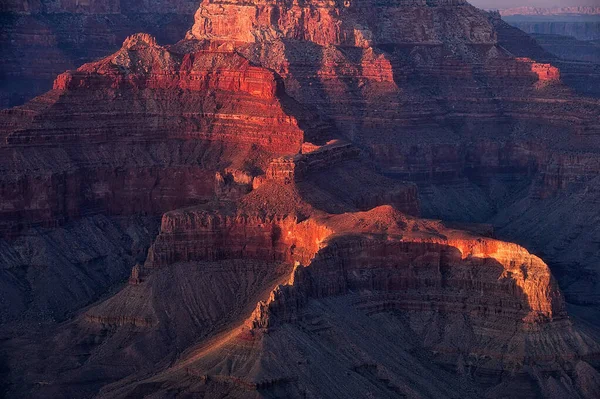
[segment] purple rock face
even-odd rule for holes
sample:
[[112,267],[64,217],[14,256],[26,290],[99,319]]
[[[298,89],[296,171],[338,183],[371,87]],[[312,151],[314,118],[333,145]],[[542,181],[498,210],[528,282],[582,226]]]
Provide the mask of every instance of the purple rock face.
[[[189,3],[62,2],[8,3],[6,72],[5,95],[33,95],[33,91],[18,92],[19,79],[54,80],[48,91],[20,106],[0,111],[0,391],[10,397],[95,397],[102,398],[163,397],[379,397],[598,397],[598,341],[600,202],[600,101],[591,84],[600,75],[593,64],[561,59],[530,36],[503,21],[499,13],[486,13],[461,0],[260,1],[206,0],[190,9]],[[134,27],[151,33],[128,33]]]

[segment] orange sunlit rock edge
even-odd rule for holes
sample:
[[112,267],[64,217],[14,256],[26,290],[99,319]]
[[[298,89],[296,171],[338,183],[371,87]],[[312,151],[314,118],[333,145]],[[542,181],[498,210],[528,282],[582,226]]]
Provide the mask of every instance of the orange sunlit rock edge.
[[[515,56],[498,42],[497,19],[459,0],[405,2],[275,2],[203,1],[185,41],[163,47],[149,34],[135,34],[114,54],[58,76],[51,92],[0,114],[0,180],[2,255],[12,271],[0,280],[17,308],[0,314],[13,322],[19,309],[51,315],[68,314],[48,331],[12,336],[3,346],[9,354],[14,391],[23,396],[169,397],[174,395],[252,397],[475,397],[513,394],[595,397],[598,387],[596,330],[568,316],[564,299],[545,262],[519,245],[449,227],[449,223],[418,218],[420,213],[461,221],[488,220],[487,210],[519,195],[508,217],[529,236],[551,234],[562,238],[575,217],[565,218],[565,229],[532,229],[518,220],[542,201],[553,201],[579,184],[594,204],[589,181],[597,172],[598,100],[578,95],[555,66],[536,57]],[[117,293],[92,304],[119,281],[128,281]],[[560,208],[556,206],[533,224],[553,218]],[[489,231],[462,223],[466,230]],[[579,251],[577,241],[564,249]],[[594,287],[582,293],[594,299]]]

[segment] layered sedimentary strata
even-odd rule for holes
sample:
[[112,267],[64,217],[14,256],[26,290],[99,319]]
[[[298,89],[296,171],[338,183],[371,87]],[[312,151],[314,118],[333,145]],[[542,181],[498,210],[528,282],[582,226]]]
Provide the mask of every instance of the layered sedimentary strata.
[[[218,238],[234,229],[249,235],[241,239],[248,244],[243,250],[233,235],[228,242],[235,250],[220,253],[218,259],[263,259],[287,254],[285,261],[296,265],[287,282],[274,289],[268,300],[261,301],[245,325],[219,336],[164,372],[141,383],[121,382],[105,388],[103,396],[119,397],[146,389],[148,393],[160,394],[167,390],[229,394],[239,392],[243,396],[272,392],[300,395],[315,384],[322,384],[318,376],[325,375],[327,380],[346,381],[337,372],[367,364],[379,375],[393,369],[393,393],[406,392],[405,383],[399,383],[411,373],[378,354],[376,340],[363,336],[362,343],[351,345],[344,356],[333,355],[323,364],[311,349],[336,342],[337,347],[344,347],[354,340],[335,327],[364,318],[365,327],[382,340],[391,329],[411,342],[413,354],[423,350],[432,351],[437,362],[483,376],[484,386],[501,389],[503,372],[508,370],[526,381],[524,390],[546,388],[543,376],[538,382],[528,375],[524,365],[546,364],[541,374],[564,372],[564,364],[593,356],[597,349],[591,337],[575,329],[567,317],[563,298],[546,265],[520,246],[449,229],[439,222],[416,219],[402,214],[387,205],[365,212],[334,215],[314,211],[305,221],[289,220],[272,242],[270,253],[254,251],[256,240],[265,241],[263,232],[216,222],[218,215],[212,220],[210,232],[206,230],[207,211],[199,219],[197,211],[184,211],[161,230],[166,237],[171,237],[171,249],[181,254],[193,248],[196,262],[205,257],[216,260],[214,251],[223,251],[224,245]],[[278,354],[296,352],[294,341],[304,341],[304,350],[294,356],[294,364],[284,368],[273,364],[287,361]],[[181,241],[172,231],[175,225],[191,232],[193,224],[198,235],[194,240]],[[177,265],[182,259],[172,258],[158,265],[151,274]],[[386,391],[391,382],[382,377],[375,379],[373,389]],[[220,367],[231,356],[246,359],[225,370]],[[576,389],[574,380],[569,377],[561,383],[568,389]],[[405,329],[395,331],[398,318],[409,322]],[[407,349],[392,345],[403,360],[408,354]],[[315,372],[314,367],[331,363],[337,366]],[[158,237],[157,242],[167,245],[170,240]],[[264,350],[269,351],[271,357],[262,361]],[[327,392],[327,387],[319,385],[319,392]],[[378,330],[380,323],[388,327]],[[446,390],[452,385],[441,384]],[[533,342],[545,342],[542,347]],[[413,366],[421,363],[412,359]]]
[[30,325],[39,325],[55,321],[63,321],[75,312],[99,298],[111,287],[127,278],[133,264],[145,258],[148,248],[159,229],[159,219],[148,217],[111,217],[98,215],[79,219],[58,228],[38,228],[30,230],[28,234],[10,240],[0,239],[0,323],[8,329],[15,324],[28,329]]
[[[294,25],[278,3],[265,6],[258,4],[219,3],[220,12],[209,11],[218,4],[206,1],[197,13],[197,21],[187,38],[234,43],[242,54],[257,63],[268,66],[282,76],[287,92],[303,103],[310,104],[321,116],[332,120],[340,134],[366,151],[385,174],[414,182],[422,186],[421,197],[429,216],[471,221],[488,219],[515,196],[537,199],[555,195],[571,185],[591,183],[598,144],[598,100],[580,95],[597,96],[596,81],[599,75],[593,65],[558,60],[521,32],[502,21],[498,14],[487,14],[464,4],[440,4],[435,7],[391,3],[382,5],[386,12],[370,13],[363,3],[349,3],[347,8],[322,3],[315,5],[323,16],[324,34],[311,34],[311,16]],[[245,13],[250,28],[242,30],[242,38],[233,26],[219,22],[235,16],[239,13]],[[249,9],[260,15],[278,10],[271,19],[253,16]],[[284,161],[278,166],[282,173],[290,164]],[[473,28],[461,29],[467,19]],[[415,24],[428,27],[424,33]],[[392,23],[386,19],[391,15],[396,17]],[[550,248],[535,248],[545,253]],[[328,39],[334,45],[322,45]]]
[[[566,315],[563,300],[547,266],[538,258],[517,245],[486,238],[472,237],[464,233],[447,230],[440,224],[406,218],[390,207],[380,207],[368,212],[325,217],[303,222],[296,228],[298,232],[314,231],[308,240],[301,234],[297,246],[312,254],[308,256],[309,265],[305,268],[297,268],[291,284],[274,293],[268,306],[274,316],[291,313],[294,318],[294,309],[285,309],[287,302],[301,304],[303,295],[316,298],[364,291],[403,292],[408,293],[406,305],[402,304],[402,293],[397,298],[399,307],[406,306],[411,310],[423,310],[438,306],[445,311],[460,311],[475,315],[481,310],[481,316],[515,319],[532,324],[563,319]],[[497,304],[498,308],[478,302],[469,305],[470,299],[460,296],[486,289]],[[448,295],[449,300],[457,300],[456,306],[442,301],[429,302],[428,298],[436,291],[447,290],[459,296]],[[255,325],[268,327],[270,320],[258,318]],[[424,294],[421,305],[417,299]],[[476,280],[490,278],[489,282]],[[287,290],[292,291],[287,299]],[[292,231],[291,236],[299,236]]]
[[183,54],[175,50],[170,51],[158,45],[150,35],[136,35],[126,40],[122,49],[111,57],[63,74],[56,79],[54,90],[22,107],[3,111],[1,151],[5,160],[14,159],[2,165],[4,183],[2,187],[3,209],[2,230],[7,233],[17,232],[27,225],[58,225],[64,220],[100,210],[113,214],[156,213],[200,202],[212,197],[216,189],[216,172],[228,168],[256,174],[273,155],[293,154],[300,151],[304,133],[298,123],[307,124],[309,131],[316,122],[303,122],[303,108],[277,89],[279,84],[272,72],[252,65],[245,59],[229,51],[206,51],[200,46]]
[[[568,318],[563,298],[544,261],[518,245],[447,228],[442,222],[414,218],[418,212],[465,221],[488,220],[502,208],[509,213],[497,234],[527,237],[539,254],[555,243],[535,229],[535,206],[546,203],[545,213],[556,212],[556,200],[577,185],[585,205],[594,203],[593,183],[598,171],[599,100],[578,95],[569,81],[574,74],[499,19],[458,0],[415,1],[253,2],[204,0],[184,41],[163,47],[149,34],[135,34],[113,55],[60,75],[49,93],[0,115],[1,232],[17,243],[38,225],[54,226],[50,234],[88,215],[163,214],[161,228],[145,258],[120,252],[117,273],[125,288],[44,336],[13,337],[2,345],[10,351],[12,391],[23,396],[103,396],[107,397],[189,395],[305,397],[329,395],[357,396],[500,397],[509,386],[516,396],[563,393],[594,397],[598,346],[591,334]],[[73,311],[99,295],[87,292],[70,307],[61,302],[57,308]],[[562,210],[549,229],[562,241],[571,228],[556,225]],[[548,254],[570,261],[581,245]],[[76,281],[73,287],[57,285],[56,295],[82,286]],[[587,301],[593,304],[595,287],[585,287]],[[118,280],[111,274],[102,285],[103,289]],[[77,384],[92,374],[98,379]],[[32,356],[18,356],[19,347]]]
[[546,63],[538,63],[528,58],[520,58],[519,61],[531,65],[531,71],[535,73],[538,77],[538,81],[543,84],[550,82],[560,82],[560,70],[556,67],[550,64]]
[[288,198],[290,209],[276,216],[258,218],[248,211],[254,206],[270,208],[260,200],[262,190],[271,198],[277,186],[264,185],[245,198],[245,205],[236,211],[213,211],[214,207],[173,212],[164,216],[161,233],[150,251],[146,267],[159,269],[180,262],[242,258],[295,263],[296,267],[288,285],[277,288],[268,301],[259,305],[249,323],[252,328],[269,328],[285,322],[294,322],[302,319],[302,308],[309,300],[365,292],[360,308],[368,312],[394,310],[413,312],[441,312],[467,314],[500,337],[505,324],[515,325],[525,336],[529,330],[539,331],[541,325],[570,334],[570,324],[566,317],[564,302],[547,266],[538,258],[517,245],[447,229],[440,222],[424,221],[405,216],[387,205],[367,212],[331,215],[312,209],[293,199],[292,184],[280,186]]
[[[459,38],[470,42],[487,43],[493,42],[493,32],[484,24],[468,25],[469,19],[480,19],[482,14],[464,0],[435,0],[428,3],[422,0],[403,3],[397,2],[383,3],[378,6],[388,13],[376,12],[369,2],[358,1],[341,4],[333,1],[329,2],[316,1],[305,4],[293,4],[285,0],[271,4],[258,2],[249,4],[237,1],[214,2],[204,0],[196,13],[194,25],[188,34],[188,38],[222,40],[247,43],[285,39],[314,42],[319,45],[347,45],[361,47],[368,47],[374,43],[420,42],[424,41],[437,42]],[[455,11],[450,16],[459,25],[455,26],[434,24],[434,17],[451,8]],[[422,13],[420,20],[425,24],[421,30],[413,29],[412,23],[408,25],[399,22],[408,21],[418,13]],[[378,26],[374,24],[385,21],[390,22]]]
[[302,154],[278,158],[271,161],[267,169],[263,180],[270,180],[285,184],[301,181],[311,175],[329,169],[334,168],[337,164],[360,158],[360,150],[355,146],[350,143],[334,140],[323,146],[314,146],[309,143],[305,143],[302,148]]
[[550,34],[568,36],[581,40],[598,40],[600,37],[600,8],[596,7],[579,7],[543,8],[523,7],[513,9],[501,10],[500,13],[507,22],[516,27],[530,34]]
[[266,261],[301,261],[305,263],[313,256],[304,242],[312,242],[312,235],[302,243],[294,242],[297,224],[314,213],[329,212],[343,212],[370,208],[387,203],[408,214],[417,215],[419,211],[416,187],[409,183],[400,183],[383,177],[374,172],[371,165],[359,159],[359,150],[346,143],[333,142],[300,156],[273,159],[265,174],[254,179],[252,191],[237,201],[221,203],[212,202],[204,205],[166,213],[162,218],[161,232],[149,252],[145,267],[154,268],[178,262],[243,258],[254,258]]
[[0,40],[3,56],[0,62],[0,109],[19,105],[51,89],[53,81],[58,74],[86,63],[106,56],[117,50],[126,37],[137,32],[147,32],[156,36],[161,43],[174,43],[180,39],[193,22],[193,14],[197,7],[196,1],[188,0],[163,2],[131,1],[19,1],[7,0],[0,5],[0,18],[2,29]]
[[[566,126],[562,122],[570,117],[562,105],[566,96],[580,111],[577,123],[568,130],[577,132],[580,124],[595,132],[595,104],[587,104],[572,96],[561,80],[559,70],[545,60],[515,58],[497,43],[496,24],[485,14],[465,4],[441,4],[436,7],[418,7],[392,3],[384,5],[387,12],[372,14],[362,8],[363,3],[353,3],[339,10],[332,4],[317,4],[319,11],[329,16],[321,24],[331,36],[310,35],[310,17],[303,20],[305,25],[296,25],[278,3],[269,6],[204,2],[197,14],[197,21],[187,38],[235,43],[245,56],[274,70],[284,78],[287,92],[302,102],[313,105],[323,117],[332,118],[342,135],[367,148],[387,172],[422,180],[458,178],[464,177],[463,149],[454,147],[454,132],[459,130],[461,136],[481,135],[481,131],[495,140],[513,141],[513,131],[525,131],[537,140],[535,132],[542,129],[545,140],[563,133]],[[248,10],[250,28],[238,30],[245,37],[239,37],[235,25],[222,23],[220,19],[233,18],[246,9],[258,11],[258,17]],[[426,24],[432,31],[418,37],[414,21]],[[449,10],[452,19],[447,25],[439,23],[438,14]],[[269,13],[277,10],[278,19],[262,18],[260,12]],[[405,24],[385,22],[390,15],[397,15]],[[421,156],[417,143],[431,147]],[[469,20],[474,29],[461,29],[463,21]],[[212,12],[210,7],[221,7],[219,12]],[[460,95],[454,88],[460,80]],[[424,14],[417,17],[416,10]],[[531,125],[544,125],[536,129]],[[370,39],[361,41],[358,36]]]
[[530,7],[521,7],[504,9],[500,11],[500,14],[504,16],[521,15],[545,15],[543,16],[552,15],[600,15],[600,7],[584,6],[572,6],[568,7],[556,7],[552,8]]
[[544,34],[534,34],[533,36],[535,39],[544,49],[562,59],[588,62],[598,64],[600,64],[600,41],[582,41],[568,36]]

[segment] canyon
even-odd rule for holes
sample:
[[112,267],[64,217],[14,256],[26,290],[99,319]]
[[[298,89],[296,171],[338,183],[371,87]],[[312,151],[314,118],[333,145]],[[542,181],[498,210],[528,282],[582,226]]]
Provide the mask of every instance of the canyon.
[[54,80],[58,74],[86,63],[106,56],[116,51],[127,36],[140,32],[152,33],[161,43],[174,43],[182,37],[193,21],[193,14],[197,6],[196,1],[190,0],[153,2],[125,0],[119,1],[93,1],[5,0],[0,5],[0,45],[3,55],[0,61],[0,109],[19,105],[51,89]]
[[579,40],[587,41],[600,39],[600,7],[579,7],[543,8],[522,7],[518,8],[501,10],[500,12],[504,19],[512,25],[530,34],[549,34],[574,37]]
[[[600,169],[600,93],[590,85],[600,74],[593,62],[561,60],[496,14],[482,11],[461,0],[370,1],[205,0],[152,5],[142,2],[9,2],[3,10],[21,18],[126,18],[128,23],[110,28],[114,39],[101,46],[85,45],[87,53],[42,67],[48,75],[16,67],[22,78],[54,79],[51,87],[30,89],[5,105],[23,104],[0,111],[0,342],[0,387],[10,397],[237,397],[501,397],[594,398],[600,394],[600,326],[597,321],[600,299],[598,176]],[[4,31],[35,46],[13,45],[31,52],[52,33],[35,34],[20,21]],[[142,14],[164,37],[130,18]],[[56,40],[43,48],[49,52],[62,45]]]

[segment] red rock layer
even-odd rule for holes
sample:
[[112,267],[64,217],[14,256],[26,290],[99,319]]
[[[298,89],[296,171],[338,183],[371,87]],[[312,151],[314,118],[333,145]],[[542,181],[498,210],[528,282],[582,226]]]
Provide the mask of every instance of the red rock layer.
[[[350,2],[343,7],[325,2],[311,3],[312,13],[297,5],[204,1],[196,15],[196,23],[187,35],[188,39],[209,40],[238,47],[240,52],[253,61],[269,67],[281,75],[286,83],[286,90],[301,102],[314,106],[323,117],[331,118],[343,135],[367,149],[386,172],[416,181],[459,181],[468,173],[469,163],[485,163],[476,150],[463,144],[474,140],[518,146],[528,145],[529,140],[545,154],[556,141],[567,140],[578,146],[577,135],[583,133],[598,136],[597,101],[578,98],[564,85],[557,67],[541,60],[518,58],[506,51],[505,43],[498,43],[498,19],[461,2],[446,2],[423,8],[421,2],[373,4],[366,2]],[[542,169],[547,167],[539,157],[533,156],[526,162]],[[238,25],[225,22],[237,18],[243,21]],[[573,83],[575,72],[568,72],[568,81]],[[534,57],[548,55],[541,49]],[[527,175],[529,168],[518,174]]]
[[[162,212],[208,199],[215,193],[215,173],[227,167],[231,170],[260,170],[272,156],[299,153],[305,132],[299,126],[305,111],[281,92],[278,81],[272,72],[252,65],[245,59],[231,52],[199,47],[183,53],[158,46],[153,38],[147,35],[137,35],[128,39],[121,50],[111,57],[63,74],[56,81],[54,90],[23,107],[3,111],[1,132],[3,160],[14,159],[15,163],[3,162],[3,206],[2,231],[15,232],[30,224],[55,225],[65,219],[100,210],[113,214],[148,213]],[[316,122],[305,124],[310,129]]]
[[[302,316],[298,307],[309,298],[318,298],[364,291],[387,292],[402,292],[392,299],[400,309],[415,311],[428,309],[432,306],[446,312],[464,312],[481,317],[481,321],[492,324],[500,319],[518,320],[533,327],[540,323],[563,319],[566,315],[562,297],[545,263],[517,245],[486,238],[479,238],[455,231],[445,230],[443,226],[432,222],[407,219],[388,207],[381,207],[365,213],[340,215],[302,222],[290,235],[298,238],[294,247],[303,249],[309,255],[297,260],[309,265],[305,268],[297,268],[289,287],[282,287],[275,291],[269,302],[267,315],[261,305],[261,317],[253,322],[254,326],[269,327],[268,313],[275,316],[276,320],[290,321]],[[483,291],[491,294],[482,301],[470,296]],[[438,300],[432,301],[433,296],[439,295]]]
[[[354,309],[370,316],[395,311],[407,315],[416,329],[431,314],[444,315],[441,329],[453,327],[456,319],[466,317],[474,335],[460,350],[443,343],[423,344],[434,352],[438,361],[454,365],[464,349],[482,372],[496,373],[512,367],[522,373],[521,364],[536,363],[559,357],[568,362],[578,357],[572,351],[590,354],[594,351],[587,338],[582,338],[580,349],[559,350],[576,335],[567,316],[563,298],[546,264],[520,246],[447,228],[442,223],[408,217],[386,205],[366,212],[331,215],[311,209],[294,195],[293,182],[280,187],[269,181],[242,199],[237,211],[231,208],[214,211],[215,206],[177,211],[165,215],[160,234],[150,250],[146,266],[151,274],[182,262],[216,261],[230,259],[254,259],[262,261],[282,261],[296,266],[287,284],[276,288],[268,300],[259,303],[246,325],[255,337],[264,329],[271,331],[287,330],[286,323],[303,326],[312,303],[329,298],[343,298]],[[544,347],[523,347],[507,355],[499,348],[522,342],[542,340],[549,344]],[[266,198],[285,206],[275,212]],[[277,200],[279,189],[288,201]],[[475,358],[491,359],[485,364]]]
[[[524,373],[524,364],[545,365],[554,374],[597,352],[597,346],[571,327],[560,292],[545,263],[518,245],[452,231],[440,223],[412,218],[387,205],[365,213],[357,211],[390,202],[406,212],[418,212],[416,186],[393,184],[375,170],[421,183],[473,181],[493,184],[498,176],[538,179],[530,199],[542,198],[599,170],[593,154],[573,155],[573,151],[598,143],[598,101],[577,97],[561,81],[557,68],[532,59],[518,59],[497,44],[497,32],[490,17],[460,0],[394,2],[248,2],[204,0],[185,42],[163,48],[149,35],[135,35],[114,55],[60,76],[53,91],[22,107],[4,112],[0,128],[3,182],[4,231],[15,231],[31,223],[53,224],[85,212],[153,213],[168,210],[141,273],[133,271],[133,285],[87,314],[87,325],[122,332],[95,361],[122,350],[117,341],[130,339],[123,326],[145,329],[141,347],[158,346],[151,351],[167,364],[194,340],[194,333],[209,334],[208,323],[233,319],[259,294],[247,288],[257,272],[261,289],[272,286],[282,269],[297,265],[287,284],[277,287],[268,301],[261,301],[242,334],[230,334],[254,351],[246,357],[232,350],[210,365],[222,382],[246,383],[231,373],[239,365],[263,372],[270,352],[265,331],[285,331],[290,342],[302,335],[295,328],[306,324],[310,335],[323,327],[309,320],[310,308],[337,301],[345,311],[316,313],[381,318],[392,331],[401,324],[388,313],[407,318],[416,347],[428,348],[436,359],[458,367],[465,356],[475,369],[494,374]],[[224,302],[218,295],[203,296],[184,266],[209,264],[212,269],[193,268],[209,291],[212,277],[233,259],[235,267],[214,281],[229,294]],[[267,388],[300,380],[299,376],[258,379],[249,389]],[[352,370],[375,374],[372,364],[363,358]],[[117,190],[113,174],[133,177],[121,181],[132,189]],[[155,344],[186,335],[167,351]],[[239,259],[250,259],[255,269],[241,273]],[[14,184],[41,175],[49,177],[41,183]],[[361,339],[361,332],[338,347],[350,348]],[[75,183],[52,180],[61,173],[72,175]],[[350,144],[329,141],[335,135],[343,136]],[[175,304],[163,299],[176,292]],[[386,351],[378,349],[377,359],[386,357]],[[348,367],[324,372],[344,373]],[[135,364],[145,363],[142,353]]]
[[53,81],[58,74],[86,63],[106,56],[117,50],[126,37],[137,32],[147,32],[157,36],[161,43],[173,43],[181,39],[193,22],[193,14],[197,7],[197,2],[192,0],[172,1],[157,1],[150,3],[146,1],[31,1],[7,0],[0,4],[0,22],[2,29],[0,40],[3,56],[0,60],[0,109],[20,105],[51,89]]
[[531,71],[537,75],[540,82],[556,82],[560,81],[560,73],[559,69],[549,64],[536,63],[536,62],[528,58],[519,58],[518,61],[526,63],[531,65]]
[[[273,3],[259,1],[250,3],[235,1],[216,1],[204,0],[195,15],[195,24],[188,34],[188,38],[232,41],[240,43],[246,43],[287,39],[313,42],[319,45],[343,45],[367,47],[374,43],[423,42],[438,42],[459,36],[463,40],[480,43],[490,43],[494,40],[492,31],[487,28],[485,24],[467,24],[469,18],[481,18],[481,14],[464,0],[446,0],[398,2],[380,3],[377,10],[370,1],[350,1],[342,5],[334,1],[311,1],[305,4],[296,4],[287,0],[278,1]],[[436,25],[434,18],[450,8],[454,11],[452,17],[459,16],[466,18],[455,18],[456,25],[452,27]],[[418,21],[423,23],[422,29],[413,29],[416,21],[410,20],[418,15]]]
[[[486,238],[479,238],[445,228],[439,223],[417,220],[404,216],[389,206],[377,208],[369,212],[331,216],[313,210],[298,198],[294,199],[293,185],[282,187],[268,183],[243,199],[240,208],[222,207],[216,212],[212,206],[169,213],[164,216],[160,234],[149,252],[146,268],[166,267],[179,262],[246,258],[268,261],[283,261],[307,266],[296,271],[290,290],[298,290],[300,296],[315,297],[346,294],[351,291],[371,290],[389,292],[408,290],[440,292],[444,290],[463,292],[456,299],[460,304],[477,291],[494,292],[497,310],[484,310],[491,316],[508,311],[507,317],[535,324],[565,317],[563,301],[546,265],[539,259],[517,245]],[[262,202],[261,192],[273,198],[279,190],[287,197],[285,208],[277,210]],[[278,302],[277,294],[271,299],[273,314],[277,317],[278,307],[285,306]],[[256,320],[256,325],[268,326],[269,320]],[[457,305],[456,311],[463,311],[462,305]],[[284,308],[283,313],[294,312]]]

